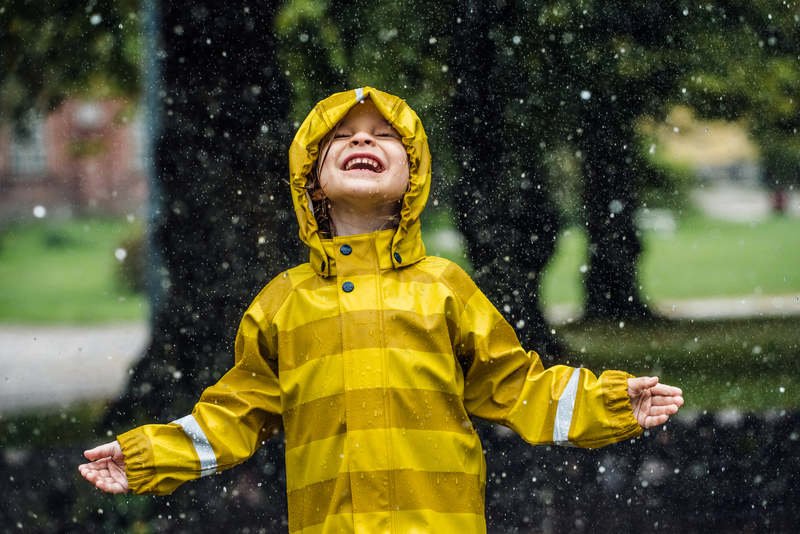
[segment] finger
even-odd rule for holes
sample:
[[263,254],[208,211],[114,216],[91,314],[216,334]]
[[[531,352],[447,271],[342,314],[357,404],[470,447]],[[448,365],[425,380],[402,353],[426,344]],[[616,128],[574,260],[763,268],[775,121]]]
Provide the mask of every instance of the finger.
[[653,395],[676,396],[682,396],[682,391],[680,388],[663,384],[658,384],[653,386],[652,391]]
[[645,428],[650,428],[661,425],[665,424],[669,419],[669,415],[660,415],[656,416],[650,416],[646,417],[643,426]]
[[88,450],[84,451],[84,456],[89,460],[98,460],[102,458],[113,456],[115,451],[114,442],[104,444],[100,445]]
[[658,377],[636,377],[628,379],[628,386],[629,394],[633,396],[637,396],[643,391],[654,386],[658,383]]
[[647,416],[651,416],[672,415],[677,413],[679,407],[673,403],[668,405],[660,406],[651,406],[649,410],[646,413]]
[[658,395],[650,398],[651,405],[658,406],[663,406],[673,404],[680,406],[684,405],[684,399],[680,396],[666,396]]

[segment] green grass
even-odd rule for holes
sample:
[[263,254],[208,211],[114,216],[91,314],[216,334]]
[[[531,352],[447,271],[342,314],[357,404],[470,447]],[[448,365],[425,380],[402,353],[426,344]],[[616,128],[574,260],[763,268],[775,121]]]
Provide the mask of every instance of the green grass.
[[96,429],[106,409],[106,403],[98,401],[78,403],[57,409],[41,409],[24,411],[19,413],[0,414],[0,447],[51,447],[55,444],[68,445],[78,443],[88,446],[111,439],[110,435],[98,436]]
[[[800,294],[800,219],[774,217],[758,223],[736,223],[711,219],[694,214],[679,221],[677,230],[673,234],[650,232],[644,234],[644,251],[640,265],[640,278],[643,297],[653,300],[752,295],[757,294]],[[564,231],[558,242],[557,251],[542,277],[542,300],[543,304],[565,304],[579,305],[583,300],[583,290],[581,284],[581,268],[586,265],[586,235],[579,227],[573,227]]]
[[[143,297],[125,292],[117,281],[115,250],[123,240],[135,231],[134,225],[122,220],[78,219],[64,222],[42,221],[13,225],[0,232],[0,322],[91,323],[143,319],[147,313]],[[650,232],[644,234],[645,251],[639,265],[644,298],[653,300],[770,294],[800,293],[800,220],[776,217],[752,224],[726,222],[693,215],[680,220],[676,232],[671,234]],[[544,305],[565,304],[579,306],[583,300],[581,267],[586,265],[586,236],[579,227],[565,229],[559,240],[556,253],[542,276],[542,301]],[[426,212],[425,237],[430,253],[447,256],[469,269],[469,263],[458,240],[437,240],[437,231],[452,228],[447,211],[440,207]]]
[[95,323],[143,319],[147,312],[145,300],[141,295],[131,294],[123,289],[117,278],[115,251],[123,240],[135,231],[134,225],[123,220],[88,219],[61,221],[46,220],[6,227],[0,233],[0,322],[53,323]]
[[598,372],[604,369],[622,369],[637,375],[657,374],[664,382],[683,388],[688,408],[699,410],[716,410],[724,408],[737,408],[741,410],[800,409],[800,318],[773,318],[717,321],[661,321],[637,324],[581,323],[566,325],[558,330],[570,347],[570,355],[561,362],[573,365],[582,365]]

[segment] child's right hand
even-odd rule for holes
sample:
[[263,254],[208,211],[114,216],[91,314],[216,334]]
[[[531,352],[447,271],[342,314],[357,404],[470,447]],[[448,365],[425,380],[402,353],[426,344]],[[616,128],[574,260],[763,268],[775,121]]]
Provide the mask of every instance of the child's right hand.
[[91,463],[82,464],[78,467],[80,474],[97,488],[108,493],[119,494],[128,492],[128,486],[124,457],[119,442],[113,441],[86,451],[84,455]]

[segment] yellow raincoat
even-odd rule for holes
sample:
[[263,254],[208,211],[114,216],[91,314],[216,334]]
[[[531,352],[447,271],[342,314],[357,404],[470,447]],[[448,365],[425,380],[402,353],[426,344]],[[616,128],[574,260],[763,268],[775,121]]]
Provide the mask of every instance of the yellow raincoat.
[[[419,118],[402,99],[367,87],[334,95],[319,103],[301,126],[290,149],[291,188],[302,239],[310,249],[310,261],[280,274],[261,291],[244,315],[235,342],[235,366],[203,394],[192,414],[166,425],[147,425],[120,435],[130,488],[137,493],[170,493],[185,481],[233,467],[253,455],[278,416],[282,419],[286,443],[286,467],[290,533],[485,532],[484,505],[485,466],[481,445],[469,417],[476,416],[509,426],[531,444],[566,444],[594,448],[637,436],[642,430],[634,418],[627,392],[627,372],[607,371],[598,378],[586,369],[557,366],[544,369],[537,353],[524,351],[510,326],[461,268],[446,259],[426,256],[418,220],[429,195],[431,162],[426,136]],[[316,159],[320,140],[361,100],[368,97],[401,135],[410,161],[410,188],[403,199],[399,228],[330,239],[321,237],[306,191],[306,179]]]

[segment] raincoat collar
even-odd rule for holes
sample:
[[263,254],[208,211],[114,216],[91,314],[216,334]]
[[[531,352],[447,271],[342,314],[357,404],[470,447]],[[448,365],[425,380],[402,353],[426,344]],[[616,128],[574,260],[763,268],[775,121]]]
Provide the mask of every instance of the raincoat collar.
[[427,202],[430,189],[431,161],[427,138],[420,119],[403,99],[370,87],[363,87],[357,89],[334,94],[318,103],[302,123],[290,147],[289,154],[291,192],[295,211],[299,225],[299,238],[309,247],[311,267],[320,275],[326,277],[335,274],[332,268],[335,247],[331,240],[323,239],[313,212],[306,185],[318,155],[320,142],[346,115],[351,108],[368,97],[372,100],[378,110],[400,134],[409,158],[409,190],[403,197],[398,227],[390,231],[378,231],[376,239],[390,241],[384,251],[378,246],[379,253],[385,256],[380,258],[379,264],[399,268],[419,262],[426,255],[421,235],[420,216]]
[[325,239],[321,241],[329,263],[329,271],[331,275],[347,276],[356,273],[373,272],[376,268],[380,270],[387,270],[395,267],[392,256],[392,244],[396,229],[386,229],[370,233],[335,237],[331,239]]

